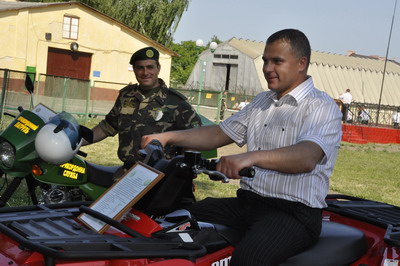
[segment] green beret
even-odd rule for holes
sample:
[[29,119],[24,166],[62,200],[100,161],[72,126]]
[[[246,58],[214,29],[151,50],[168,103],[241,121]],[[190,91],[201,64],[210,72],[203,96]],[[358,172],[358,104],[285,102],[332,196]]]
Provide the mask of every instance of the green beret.
[[151,47],[145,47],[147,48],[143,48],[135,52],[132,56],[130,60],[130,64],[133,65],[136,61],[145,60],[154,60],[158,62],[159,58],[159,53],[155,48]]

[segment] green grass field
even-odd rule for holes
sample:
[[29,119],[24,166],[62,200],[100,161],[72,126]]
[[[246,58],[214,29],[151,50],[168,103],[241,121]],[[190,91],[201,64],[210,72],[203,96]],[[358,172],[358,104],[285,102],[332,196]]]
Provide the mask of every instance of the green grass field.
[[400,145],[396,144],[358,144],[342,143],[341,147],[331,180],[331,189],[340,193],[356,196],[363,198],[376,200],[400,206],[400,199],[399,195],[400,187]]
[[[365,144],[361,145],[342,142],[340,149],[336,165],[331,180],[331,190],[338,193],[345,194],[373,200],[381,201],[395,205],[400,206],[399,189],[400,191],[400,145],[394,144]],[[82,150],[88,153],[87,161],[105,165],[119,165],[120,162],[116,155],[117,147],[117,136],[89,146],[83,147]],[[211,181],[205,175],[201,175],[195,180],[196,188],[196,195],[197,199],[202,199],[209,196],[214,197],[219,197],[234,196],[238,187],[237,182],[233,184],[227,184]],[[26,194],[26,189],[23,185],[19,190],[19,194],[10,201],[10,206],[29,204],[28,196]]]
[[[400,187],[400,145],[396,144],[354,144],[342,142],[336,164],[331,179],[330,188],[332,192],[350,195],[372,200],[380,201],[395,205],[400,206],[400,199],[399,195]],[[196,181],[198,190],[197,194],[199,199],[208,196],[220,197],[229,196],[234,196],[237,186],[217,183],[213,182],[202,176]]]

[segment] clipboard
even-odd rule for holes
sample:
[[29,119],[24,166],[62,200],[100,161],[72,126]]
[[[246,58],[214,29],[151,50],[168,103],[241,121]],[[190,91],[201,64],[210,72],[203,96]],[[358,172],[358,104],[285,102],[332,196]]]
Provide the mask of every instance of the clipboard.
[[[137,162],[119,181],[115,183],[101,196],[88,207],[99,212],[115,220],[120,220],[123,215],[138,201],[155,185],[164,177],[165,174],[141,162]],[[85,213],[82,213],[76,218],[93,230],[101,234],[105,232],[110,226],[102,221]]]

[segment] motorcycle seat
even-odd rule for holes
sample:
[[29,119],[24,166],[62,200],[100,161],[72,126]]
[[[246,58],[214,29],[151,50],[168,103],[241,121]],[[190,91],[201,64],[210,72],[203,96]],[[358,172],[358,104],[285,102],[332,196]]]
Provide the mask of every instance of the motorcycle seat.
[[94,164],[86,161],[87,170],[88,176],[88,181],[94,184],[104,187],[109,187],[114,183],[113,179],[114,173],[122,166],[106,166]]
[[367,242],[363,232],[353,227],[334,222],[323,221],[321,233],[319,239],[315,245],[303,252],[290,258],[280,266],[298,266],[302,265],[325,266],[330,266],[347,265],[361,257],[367,250]]

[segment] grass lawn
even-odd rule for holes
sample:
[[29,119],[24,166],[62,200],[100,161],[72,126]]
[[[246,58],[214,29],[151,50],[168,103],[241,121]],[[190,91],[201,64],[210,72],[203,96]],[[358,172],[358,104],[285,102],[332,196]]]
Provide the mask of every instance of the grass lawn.
[[[396,144],[355,144],[342,142],[340,147],[336,164],[331,178],[330,189],[341,194],[346,194],[372,200],[380,201],[395,205],[400,206],[400,199],[399,195],[400,189],[400,145]],[[207,196],[219,197],[230,196],[234,196],[237,186],[228,184],[224,184],[213,182],[202,176],[195,181],[197,185],[197,194],[198,198],[203,198]]]
[[[340,149],[336,165],[331,180],[331,184],[330,189],[338,193],[346,194],[363,198],[380,201],[400,206],[400,199],[399,195],[400,185],[400,145],[394,144],[365,144],[361,145],[342,142]],[[117,136],[89,146],[83,147],[82,150],[88,153],[87,161],[105,165],[119,165],[121,164],[116,155],[117,147]],[[208,196],[217,197],[225,197],[234,196],[238,186],[237,182],[225,184],[218,182],[210,181],[206,175],[201,175],[195,180],[196,188],[196,198],[202,199]],[[13,198],[9,205],[13,206],[29,203],[26,193],[26,188],[23,185],[19,190],[19,196],[23,199]]]
[[360,144],[342,143],[340,148],[338,157],[331,180],[331,189],[340,193],[353,195],[358,197],[380,201],[400,206],[400,199],[399,195],[400,187],[400,145],[396,144]]

